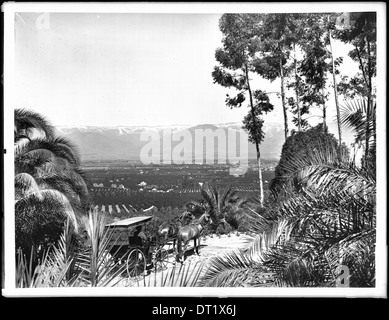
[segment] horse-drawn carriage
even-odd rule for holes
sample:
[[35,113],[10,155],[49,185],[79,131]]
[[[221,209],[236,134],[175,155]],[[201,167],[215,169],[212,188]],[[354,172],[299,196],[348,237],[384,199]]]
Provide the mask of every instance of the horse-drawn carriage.
[[[186,212],[173,221],[161,224],[155,236],[149,237],[144,241],[141,237],[132,235],[134,229],[145,224],[151,220],[153,216],[144,216],[134,217],[126,219],[106,225],[106,227],[110,232],[109,251],[115,261],[125,263],[127,272],[129,277],[137,277],[146,274],[147,270],[152,270],[157,271],[165,269],[169,262],[169,244],[173,245],[172,251],[176,254],[176,260],[180,261],[183,256],[187,244],[189,240],[194,240],[194,249],[198,254],[199,239],[203,225],[212,221],[208,214],[204,214],[194,222],[191,214]],[[175,252],[175,245],[177,241],[177,252]]]
[[126,219],[106,225],[106,227],[110,233],[109,252],[116,261],[126,264],[126,269],[129,277],[137,277],[145,274],[147,270],[153,269],[156,271],[166,268],[168,261],[168,251],[164,248],[163,244],[159,243],[156,237],[149,237],[146,241],[139,236],[134,236],[133,232],[136,227],[144,225],[152,219],[152,216],[140,216]]

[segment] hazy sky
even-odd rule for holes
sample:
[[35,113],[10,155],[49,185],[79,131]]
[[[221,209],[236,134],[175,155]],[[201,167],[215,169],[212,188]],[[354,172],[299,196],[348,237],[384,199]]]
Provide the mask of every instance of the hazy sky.
[[49,29],[38,29],[35,23],[40,14],[21,13],[16,18],[16,62],[17,104],[21,107],[30,107],[47,115],[56,125],[125,125],[168,124],[176,123],[187,124],[234,121],[240,112],[229,111],[224,104],[226,90],[213,83],[211,73],[214,64],[214,51],[220,44],[221,35],[218,29],[219,15],[205,14],[81,14],[53,13],[49,15]]
[[[15,51],[16,107],[26,107],[42,113],[56,125],[73,125],[77,126],[94,125],[158,125],[236,122],[241,121],[247,112],[247,108],[231,110],[224,105],[227,89],[213,83],[211,72],[216,63],[214,56],[215,49],[221,46],[221,33],[218,28],[219,14],[148,14],[72,13],[51,13],[44,16],[38,13],[18,13],[15,18]],[[270,101],[278,107],[266,120],[270,122],[283,122],[279,99],[273,94]],[[279,80],[273,83],[263,80],[255,80],[255,87],[267,91],[279,91]],[[332,118],[333,112],[329,109],[328,116]]]

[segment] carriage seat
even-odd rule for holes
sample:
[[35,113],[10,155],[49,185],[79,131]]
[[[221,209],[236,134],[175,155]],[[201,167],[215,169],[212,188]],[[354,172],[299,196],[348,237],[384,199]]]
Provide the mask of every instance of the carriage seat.
[[137,236],[130,236],[129,239],[129,246],[132,247],[143,247],[143,241],[141,237]]

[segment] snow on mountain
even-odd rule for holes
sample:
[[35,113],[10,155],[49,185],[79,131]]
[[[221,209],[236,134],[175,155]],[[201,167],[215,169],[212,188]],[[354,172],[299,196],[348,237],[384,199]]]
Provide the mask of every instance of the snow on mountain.
[[[160,126],[104,126],[100,127],[96,126],[67,126],[57,127],[58,134],[68,138],[75,143],[78,147],[83,160],[139,160],[140,152],[147,142],[141,141],[140,136],[142,132],[150,130],[158,132],[165,132],[169,129],[172,133],[184,130],[188,130],[194,137],[194,130],[199,129],[205,130],[210,129],[211,132],[217,129],[243,131],[241,122],[231,122],[233,123],[210,124],[203,124],[194,126],[184,125]],[[282,124],[272,123],[265,123],[264,127],[265,135],[265,139],[261,146],[261,153],[263,158],[273,159],[280,157],[282,145],[284,141],[283,128]],[[248,154],[250,159],[255,159],[256,155],[255,145],[249,144]]]
[[68,134],[74,132],[98,132],[102,133],[105,132],[109,132],[113,133],[115,132],[120,135],[131,134],[135,132],[141,132],[147,130],[154,130],[161,131],[159,130],[171,129],[173,132],[176,131],[192,127],[189,125],[174,125],[172,126],[58,126],[56,129],[59,134]]

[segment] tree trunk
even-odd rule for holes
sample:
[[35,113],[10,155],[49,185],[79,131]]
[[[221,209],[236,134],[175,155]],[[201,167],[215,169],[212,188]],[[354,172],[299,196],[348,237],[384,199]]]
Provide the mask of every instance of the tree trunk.
[[322,105],[323,111],[323,129],[324,133],[327,133],[327,129],[326,108],[325,101],[324,88],[321,89],[322,93],[322,97],[323,101]]
[[365,156],[365,163],[367,160],[369,155],[369,151],[370,145],[369,146],[370,132],[370,118],[372,103],[372,98],[371,100],[372,94],[372,83],[371,66],[370,53],[371,55],[370,48],[370,44],[366,36],[365,39],[366,44],[367,42],[368,60],[368,68],[367,72],[368,80],[367,86],[368,84],[368,99],[367,103],[366,124],[366,134],[365,143],[366,147]]
[[[255,146],[256,144],[256,152],[258,165],[258,169],[259,189],[259,200],[260,206],[263,206],[264,197],[263,190],[263,184],[261,168],[260,164],[261,164],[259,144],[256,140]],[[253,126],[255,127],[257,126],[256,121],[253,99],[248,75],[248,69],[247,64],[245,69],[246,77],[247,86],[249,94],[250,102],[251,113],[253,120]]]
[[342,143],[342,136],[340,118],[340,111],[338,101],[337,85],[335,73],[335,66],[333,53],[332,44],[332,40],[331,31],[330,29],[328,30],[329,34],[329,39],[332,65],[333,83],[334,87],[335,107],[336,105],[337,119],[338,130],[339,140],[339,147],[341,147]]
[[295,43],[293,44],[294,50],[294,63],[295,79],[296,83],[295,85],[296,103],[297,110],[298,126],[298,130],[300,133],[301,129],[301,115],[300,111],[299,94],[299,81],[297,71],[297,65],[296,52]]
[[368,66],[367,75],[366,73],[360,52],[356,44],[355,47],[359,61],[361,71],[362,71],[363,78],[365,82],[368,89],[368,96],[366,117],[365,138],[365,153],[363,158],[366,162],[369,152],[369,140],[370,130],[369,126],[370,116],[369,111],[371,105],[372,85],[371,83],[372,79],[371,73],[370,48],[370,44],[367,40],[367,38],[365,38],[365,42],[367,43],[368,57]]
[[257,156],[258,170],[259,188],[259,201],[261,206],[263,206],[264,197],[263,184],[262,174],[261,165],[261,157],[260,155],[259,146],[257,142],[256,145]]
[[284,82],[284,73],[282,61],[282,54],[280,57],[280,69],[281,87],[281,97],[283,110],[284,120],[284,126],[285,136],[285,140],[287,139],[289,131],[288,130],[288,122],[286,105],[285,101]]

